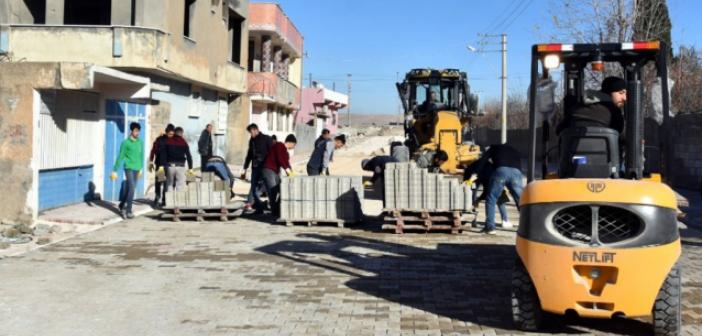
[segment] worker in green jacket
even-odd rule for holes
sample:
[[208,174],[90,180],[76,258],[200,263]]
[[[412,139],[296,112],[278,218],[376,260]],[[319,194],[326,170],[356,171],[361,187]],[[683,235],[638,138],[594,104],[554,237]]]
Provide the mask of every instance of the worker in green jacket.
[[137,179],[141,177],[143,167],[144,153],[143,145],[142,141],[139,137],[141,127],[139,123],[134,122],[130,124],[130,136],[121,143],[119,154],[112,171],[111,178],[114,181],[118,178],[117,172],[123,165],[126,181],[126,183],[123,183],[120,191],[119,204],[119,209],[123,218],[133,218],[132,205],[136,187]]

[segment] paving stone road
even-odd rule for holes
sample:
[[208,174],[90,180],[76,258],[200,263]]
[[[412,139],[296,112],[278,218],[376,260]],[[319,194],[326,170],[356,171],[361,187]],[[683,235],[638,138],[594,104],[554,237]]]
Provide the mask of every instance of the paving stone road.
[[[376,232],[377,223],[354,228],[316,227],[287,227],[254,220],[239,219],[234,222],[163,222],[141,216],[19,256],[0,260],[0,335],[361,335],[406,335],[521,334],[511,328],[509,312],[509,280],[514,254],[514,233],[505,232],[491,238],[471,233],[453,236],[446,234],[413,234],[401,236]],[[684,272],[684,311],[685,335],[702,335],[702,233],[688,230],[685,234],[682,265]],[[549,332],[568,334],[611,334],[644,335],[650,333],[649,325],[643,321],[623,319],[611,321],[553,318]]]

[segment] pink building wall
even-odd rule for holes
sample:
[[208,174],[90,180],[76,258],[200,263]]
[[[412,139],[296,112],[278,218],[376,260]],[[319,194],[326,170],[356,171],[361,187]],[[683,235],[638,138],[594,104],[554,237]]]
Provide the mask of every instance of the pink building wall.
[[306,124],[310,125],[314,124],[313,119],[317,116],[317,129],[328,128],[332,134],[337,133],[339,120],[339,110],[345,108],[348,103],[348,97],[344,94],[326,89],[322,87],[303,88],[302,93],[301,109],[294,121],[298,124]]

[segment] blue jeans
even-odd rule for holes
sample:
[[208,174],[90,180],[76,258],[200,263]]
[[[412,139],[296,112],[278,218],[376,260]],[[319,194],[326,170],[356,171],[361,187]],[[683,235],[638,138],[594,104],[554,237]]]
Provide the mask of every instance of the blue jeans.
[[232,189],[234,184],[234,176],[224,162],[208,162],[203,167],[203,171],[208,172],[213,172],[217,176],[228,184],[230,189]]
[[487,190],[488,192],[486,200],[486,230],[495,230],[495,209],[498,199],[506,186],[518,206],[523,189],[523,184],[522,175],[519,169],[508,167],[498,167],[492,175]]
[[138,171],[136,170],[124,169],[126,179],[122,184],[120,191],[119,204],[119,208],[123,208],[127,213],[132,213],[132,207],[135,191]]
[[268,195],[269,203],[272,213],[274,217],[280,217],[280,201],[278,197],[280,192],[281,179],[279,174],[270,169],[264,168],[262,172],[262,176],[265,184]]
[[262,203],[259,195],[257,190],[259,182],[262,178],[262,173],[263,167],[252,167],[251,180],[251,188],[247,197],[247,203],[258,206]]

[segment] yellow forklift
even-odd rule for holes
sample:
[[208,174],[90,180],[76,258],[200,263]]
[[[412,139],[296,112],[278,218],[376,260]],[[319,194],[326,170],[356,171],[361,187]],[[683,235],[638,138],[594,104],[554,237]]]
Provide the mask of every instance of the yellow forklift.
[[442,150],[448,154],[448,160],[441,167],[442,171],[452,173],[478,159],[480,152],[479,146],[475,145],[472,135],[471,119],[477,112],[478,103],[476,95],[471,95],[466,73],[455,69],[445,69],[441,70],[424,68],[410,70],[406,75],[403,82],[396,84],[405,115],[405,143],[409,148],[414,159],[426,154]]
[[[520,223],[516,243],[517,255],[512,280],[512,313],[515,325],[520,329],[533,331],[540,327],[544,313],[571,314],[591,318],[638,317],[652,316],[654,335],[678,335],[681,330],[681,272],[677,264],[681,249],[676,213],[677,203],[675,194],[664,182],[670,165],[668,137],[670,133],[668,73],[666,58],[668,49],[661,41],[593,44],[539,44],[532,47],[530,99],[530,148],[528,160],[527,184],[520,201]],[[556,137],[557,143],[550,149],[549,116],[555,109],[556,96],[561,97],[565,115],[587,102],[587,80],[605,65],[613,65],[621,69],[626,83],[626,102],[623,112],[624,128],[622,134],[610,128],[593,126],[567,127]],[[644,74],[653,74],[653,67],[657,78],[647,85],[647,94],[660,96],[660,104],[654,104],[654,110],[663,114],[659,139],[644,132]],[[560,74],[564,94],[556,95],[551,73]],[[541,163],[541,177],[537,180],[537,160]],[[549,157],[557,156],[556,164],[549,164]]]

